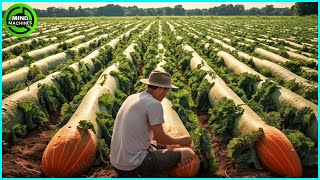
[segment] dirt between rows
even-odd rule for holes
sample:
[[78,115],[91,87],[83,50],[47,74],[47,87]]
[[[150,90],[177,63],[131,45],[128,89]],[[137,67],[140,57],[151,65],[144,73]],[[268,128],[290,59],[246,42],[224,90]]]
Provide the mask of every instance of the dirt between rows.
[[[52,130],[53,129],[51,124],[45,124],[45,125],[36,129],[30,133],[15,145],[7,149],[3,149],[2,170],[2,177],[46,177],[41,169],[41,165],[42,155],[51,138]],[[227,156],[227,146],[221,139],[214,137],[212,139],[212,148],[214,148],[218,165],[217,173],[211,174],[207,172],[199,171],[196,177],[222,177],[220,178],[231,177],[279,177],[276,175],[263,170],[249,169],[237,169],[232,159]],[[106,165],[102,166],[93,166],[89,171],[79,177],[117,177],[117,174],[110,165]],[[313,168],[304,169],[304,173],[303,177],[318,177],[318,172],[317,167]],[[199,116],[200,122],[205,123],[207,116]],[[166,175],[162,176],[166,178]]]

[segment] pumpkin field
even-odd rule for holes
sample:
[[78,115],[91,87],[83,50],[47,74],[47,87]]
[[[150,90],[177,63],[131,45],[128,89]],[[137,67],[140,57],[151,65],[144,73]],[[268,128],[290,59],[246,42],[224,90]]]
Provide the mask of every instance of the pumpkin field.
[[2,177],[118,177],[109,162],[110,145],[115,118],[121,105],[128,95],[145,91],[147,86],[141,83],[140,79],[148,78],[150,72],[156,69],[170,73],[174,84],[179,89],[171,89],[162,103],[164,113],[165,131],[174,137],[176,133],[183,133],[192,137],[195,151],[200,161],[180,165],[175,172],[158,172],[157,177],[318,177],[318,24],[317,16],[294,17],[235,16],[231,17],[189,17],[127,17],[39,18],[37,29],[27,38],[15,38],[2,29]]

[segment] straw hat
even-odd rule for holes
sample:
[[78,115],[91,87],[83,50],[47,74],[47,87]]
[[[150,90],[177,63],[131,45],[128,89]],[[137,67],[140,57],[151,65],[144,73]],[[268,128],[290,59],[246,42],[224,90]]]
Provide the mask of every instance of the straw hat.
[[156,70],[155,70],[151,72],[148,79],[141,79],[140,81],[145,84],[149,85],[158,86],[156,87],[173,88],[177,88],[179,87],[174,86],[171,81],[171,75],[168,73]]

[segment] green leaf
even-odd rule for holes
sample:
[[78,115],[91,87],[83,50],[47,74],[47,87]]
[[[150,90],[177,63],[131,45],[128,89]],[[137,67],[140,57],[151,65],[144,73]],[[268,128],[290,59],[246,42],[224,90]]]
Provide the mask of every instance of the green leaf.
[[54,85],[42,84],[40,87],[38,95],[39,101],[42,107],[42,108],[46,110],[48,114],[51,114],[55,112],[58,112],[60,107],[67,101],[66,99],[62,94]]
[[290,106],[286,106],[280,109],[281,114],[281,118],[285,121],[283,121],[283,125],[285,129],[300,130],[298,131],[306,132],[306,129],[311,126],[311,123],[317,121],[317,119],[314,113],[311,108],[305,107],[300,110],[297,109]]
[[44,122],[48,122],[47,116],[46,115],[42,110],[41,108],[37,106],[34,102],[22,102],[18,104],[18,108],[20,108],[24,113],[24,118],[25,116],[24,122],[27,126],[28,128],[33,129],[38,125],[42,125]]
[[270,69],[266,68],[265,69],[264,67],[260,69],[260,73],[265,76],[268,77],[272,77],[272,73]]
[[202,162],[205,171],[209,171],[209,172],[213,173],[217,170],[218,166],[216,161],[215,160],[215,154],[212,148],[212,144],[211,144],[209,132],[206,129],[199,127],[198,126],[197,131],[199,131],[200,137],[198,144],[199,151],[201,156],[202,156]]
[[112,116],[107,112],[102,112],[97,114],[97,122],[98,122],[101,129],[102,136],[105,140],[105,141],[109,147],[110,146],[112,135],[112,131],[114,123],[114,120]]
[[200,85],[197,90],[196,102],[196,106],[198,110],[203,112],[207,112],[210,106],[209,95],[208,97],[209,92],[213,86],[215,84],[213,83],[210,84],[206,79],[203,79],[200,84]]
[[[71,101],[74,96],[80,91],[82,86],[84,83],[84,81],[83,81],[80,73],[75,71],[73,68],[69,67],[64,69],[63,70],[56,78],[55,76],[55,81],[57,81],[59,83],[60,87],[59,89],[62,95],[69,101]],[[82,67],[81,64],[80,67]]]
[[128,93],[129,93],[130,88],[132,84],[130,83],[132,83],[129,78],[127,78],[125,74],[123,72],[119,71],[121,72],[117,72],[113,71],[109,74],[117,78],[119,82],[120,88],[123,92]]
[[21,137],[22,137],[27,135],[27,127],[26,125],[22,125],[17,123],[13,125],[11,129],[12,129],[12,131],[16,136]]
[[250,99],[255,92],[254,87],[257,82],[261,81],[260,77],[257,75],[255,75],[247,73],[241,73],[237,79],[238,80],[237,85],[238,87],[244,91],[248,99]]
[[2,129],[2,140],[5,142],[7,142],[11,140],[10,138],[12,131],[11,130],[4,127]]
[[45,76],[40,68],[36,66],[32,66],[31,68],[30,66],[27,76],[27,80],[29,81],[36,82],[38,80],[45,78]]
[[220,99],[215,101],[212,108],[208,110],[210,115],[211,115],[208,121],[208,124],[212,125],[212,130],[215,135],[221,136],[228,139],[232,138],[232,134],[234,126],[235,120],[243,113],[243,109],[239,106],[236,106],[234,102],[231,100],[224,97]]
[[266,112],[264,111],[264,107],[260,104],[254,101],[255,100],[251,100],[247,103],[250,108],[260,116],[261,116],[264,121],[268,124],[277,128],[278,129],[282,129],[282,125],[284,121],[281,117],[281,114],[277,111]]
[[264,110],[265,111],[269,112],[270,111],[277,111],[276,107],[277,107],[272,97],[273,94],[277,89],[278,91],[278,87],[272,82],[268,80],[266,80],[262,85],[262,87],[258,89],[256,93],[252,96],[252,99],[263,106]]
[[258,128],[260,129],[249,134],[239,136],[234,138],[229,142],[228,147],[228,156],[234,158],[236,165],[237,168],[248,168],[252,165],[257,169],[262,169],[262,167],[259,162],[256,153],[254,146],[255,144],[259,139],[261,137],[264,135],[263,128]]
[[318,148],[316,147],[314,142],[309,138],[299,131],[295,130],[285,130],[284,132],[293,145],[299,156],[302,164],[303,166],[312,167],[317,165],[318,163]]
[[95,127],[94,129],[94,125],[91,121],[85,120],[80,120],[79,125],[76,127],[83,129],[88,130],[91,129],[96,135]]
[[181,90],[180,90],[175,93],[174,92],[174,97],[172,101],[174,104],[178,104],[183,107],[187,109],[192,109],[190,108],[194,107],[194,103],[191,97],[190,96],[190,91],[186,90],[188,89],[183,89]]
[[129,96],[128,95],[124,93],[124,92],[120,90],[116,90],[115,92],[115,96],[116,100],[114,104],[112,116],[115,118],[117,114],[117,113],[125,99]]
[[[104,140],[105,139],[100,139],[98,140],[97,157],[97,161],[93,164],[96,165],[101,165],[101,163],[104,164],[108,164],[109,157],[110,151],[109,147],[106,144]],[[107,157],[106,158],[106,159],[103,158]]]
[[99,103],[105,105],[106,108],[108,113],[111,114],[112,112],[113,106],[114,108],[114,103],[116,102],[116,98],[110,93],[109,93],[102,95],[99,99]]
[[296,74],[301,75],[301,68],[299,62],[295,61],[288,61],[282,65],[292,72]]

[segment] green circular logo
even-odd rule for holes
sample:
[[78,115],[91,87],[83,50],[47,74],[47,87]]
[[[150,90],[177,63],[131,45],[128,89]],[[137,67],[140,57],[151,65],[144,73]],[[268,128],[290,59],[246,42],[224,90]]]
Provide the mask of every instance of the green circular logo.
[[12,35],[18,37],[25,37],[29,35],[36,29],[37,25],[37,16],[34,10],[29,6],[25,4],[19,3],[20,4],[15,4],[9,7],[6,11],[4,15],[4,20],[3,20],[6,31],[10,33]]

